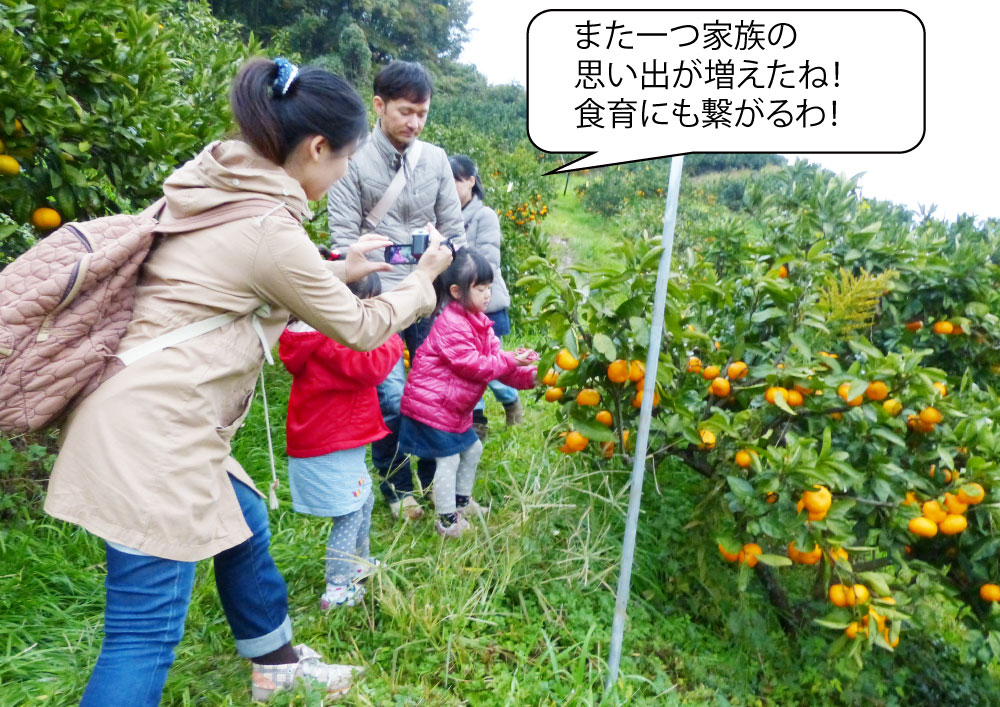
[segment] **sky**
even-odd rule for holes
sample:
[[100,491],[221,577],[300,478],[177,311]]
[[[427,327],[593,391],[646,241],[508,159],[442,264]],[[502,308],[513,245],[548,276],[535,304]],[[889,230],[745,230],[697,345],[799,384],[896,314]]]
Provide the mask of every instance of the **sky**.
[[[926,120],[924,140],[914,149],[904,154],[785,154],[791,159],[801,157],[850,176],[865,172],[859,183],[866,197],[897,202],[918,213],[920,206],[936,205],[935,217],[953,221],[961,213],[1000,218],[1000,137],[993,123],[1000,114],[1000,91],[995,80],[996,32],[1000,24],[1000,3],[915,1],[903,4],[881,6],[908,10],[918,16],[926,29]],[[460,60],[473,64],[494,84],[515,82],[526,86],[526,31],[532,17],[547,9],[671,9],[670,3],[639,0],[615,3],[588,0],[537,2],[530,0],[471,0],[470,38]],[[786,9],[829,8],[831,4],[800,2],[728,2],[724,8]],[[678,6],[687,9],[714,9],[718,4],[688,0]],[[844,52],[852,51],[850,38],[843,38]]]

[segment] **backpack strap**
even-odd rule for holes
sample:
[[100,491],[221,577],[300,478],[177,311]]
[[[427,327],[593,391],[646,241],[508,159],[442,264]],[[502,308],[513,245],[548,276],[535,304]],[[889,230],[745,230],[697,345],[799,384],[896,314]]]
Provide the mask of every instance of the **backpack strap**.
[[[157,233],[170,234],[183,233],[211,227],[246,218],[255,217],[262,219],[287,205],[283,202],[266,199],[249,199],[221,205],[193,216],[178,219],[168,224],[159,224],[156,229]],[[141,213],[159,220],[166,206],[165,198],[161,198]]]
[[415,140],[413,144],[407,151],[403,158],[403,162],[380,199],[366,216],[364,220],[370,229],[375,229],[402,192],[406,182],[407,162],[409,162],[409,170],[414,171],[419,161],[422,151],[423,141]]

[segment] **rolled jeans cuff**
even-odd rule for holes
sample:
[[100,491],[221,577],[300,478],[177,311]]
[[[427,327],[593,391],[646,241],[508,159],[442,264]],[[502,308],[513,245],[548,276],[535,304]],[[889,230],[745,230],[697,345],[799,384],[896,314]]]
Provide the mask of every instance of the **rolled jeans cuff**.
[[291,642],[292,636],[292,630],[290,618],[286,615],[282,624],[269,633],[259,637],[248,639],[235,639],[236,650],[242,657],[252,659],[274,651]]

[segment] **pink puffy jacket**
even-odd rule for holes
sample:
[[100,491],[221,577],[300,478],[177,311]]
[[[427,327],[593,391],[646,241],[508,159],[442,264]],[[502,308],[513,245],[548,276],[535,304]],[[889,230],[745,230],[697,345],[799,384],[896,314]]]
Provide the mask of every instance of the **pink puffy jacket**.
[[472,410],[483,395],[490,380],[497,379],[513,388],[528,389],[535,386],[536,370],[534,366],[518,366],[512,353],[501,350],[500,340],[492,331],[493,322],[484,314],[467,311],[458,301],[448,304],[437,318],[427,338],[417,351],[404,390],[401,406],[402,414],[439,430],[462,434],[472,426]]

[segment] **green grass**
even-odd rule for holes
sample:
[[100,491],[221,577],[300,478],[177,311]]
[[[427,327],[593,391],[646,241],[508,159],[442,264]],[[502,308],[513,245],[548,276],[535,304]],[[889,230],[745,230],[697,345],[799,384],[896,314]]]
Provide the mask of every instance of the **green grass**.
[[563,194],[564,181],[560,182],[558,194],[550,206],[550,211],[542,225],[543,232],[549,235],[553,248],[553,255],[563,264],[578,262],[591,264],[601,262],[617,253],[618,234],[611,229],[611,220],[585,210],[579,205],[576,189],[587,184],[588,176],[572,172],[568,190]]

